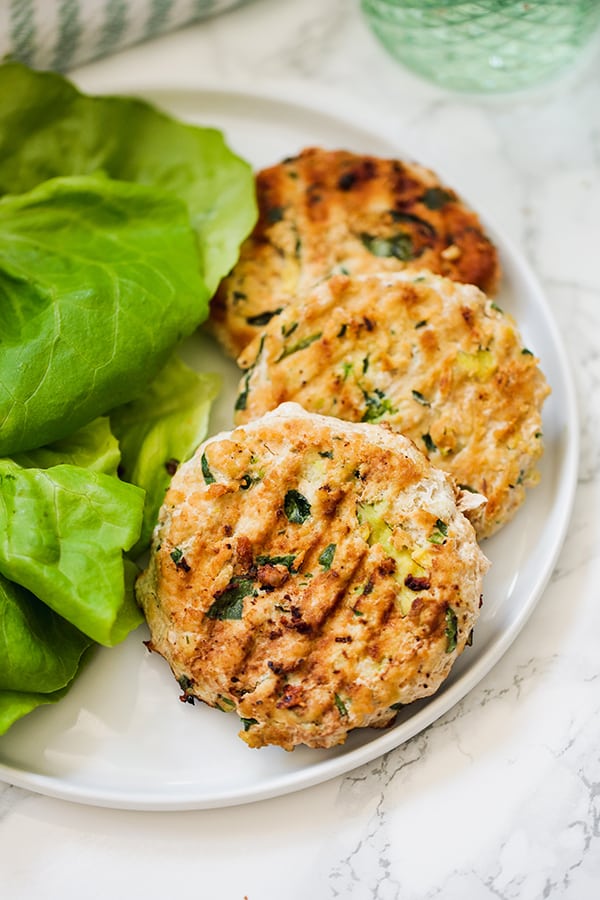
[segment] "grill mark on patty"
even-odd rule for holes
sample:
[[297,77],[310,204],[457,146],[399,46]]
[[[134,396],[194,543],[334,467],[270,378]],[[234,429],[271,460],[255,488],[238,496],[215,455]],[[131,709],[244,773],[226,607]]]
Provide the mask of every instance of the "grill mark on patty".
[[[262,509],[261,522],[261,530],[251,546],[247,537],[238,534],[238,528],[242,513],[241,506],[236,507],[237,517],[232,527],[233,533],[228,541],[233,546],[242,547],[242,556],[247,566],[259,556],[284,555],[293,548],[286,546],[275,553],[271,538],[281,517],[278,508],[266,508],[261,504]],[[253,654],[259,642],[258,637],[243,616],[242,621],[243,634],[237,635],[243,642],[240,652],[230,660],[230,667],[239,674],[241,684],[246,686],[254,663]],[[267,607],[276,603],[279,595],[290,592],[290,583],[286,581],[285,585],[270,592],[265,592],[266,596],[258,598],[255,602],[257,606]],[[304,470],[303,461],[299,453],[297,464],[287,474],[287,481],[300,483],[307,474]],[[322,546],[323,540],[322,529],[311,531],[314,536],[308,546],[301,553],[304,563],[310,554],[312,548]],[[311,641],[311,632],[301,639],[302,632],[297,621],[294,626],[298,638],[300,658]],[[211,620],[209,626],[208,641],[213,642],[215,629],[223,626],[218,620]],[[289,544],[292,537],[289,530],[298,527],[281,519],[286,528],[285,545]],[[282,450],[278,447],[272,447],[276,456]],[[277,478],[276,464],[274,464],[274,478]],[[260,644],[266,643],[261,636]],[[335,509],[329,514],[335,516]],[[274,620],[274,630],[278,623]]]
[[[166,548],[174,527],[181,542],[198,535],[193,570],[195,583],[166,585],[154,581],[154,570],[142,577],[140,599],[144,599],[155,644],[177,671],[191,678],[200,698],[224,708],[219,697],[235,700],[239,716],[257,720],[241,736],[252,746],[276,742],[289,749],[299,742],[325,747],[342,741],[349,728],[386,721],[389,703],[413,698],[412,690],[423,692],[424,676],[415,675],[419,667],[430,673],[435,687],[452,661],[439,635],[430,650],[419,616],[403,616],[396,602],[395,563],[388,554],[388,536],[378,544],[357,521],[357,503],[381,504],[386,518],[403,543],[423,545],[429,533],[429,490],[440,491],[440,500],[455,509],[449,482],[420,457],[409,442],[375,426],[346,426],[324,418],[299,416],[250,426],[236,444],[235,433],[221,445],[222,472],[236,483],[255,448],[263,448],[253,473],[262,465],[266,445],[273,451],[272,473],[246,491],[237,491],[225,502],[207,488],[193,462],[184,466],[172,491],[189,500],[184,513],[171,515],[156,540]],[[220,589],[237,561],[236,574],[255,576],[256,597],[245,597],[242,620],[211,621],[195,614],[189,591],[210,591],[216,572]],[[277,513],[286,491],[294,485],[312,502],[312,521],[295,525]],[[447,586],[466,573],[450,542],[434,549]],[[284,581],[261,585],[258,556],[296,556],[295,561],[274,564],[288,573]],[[457,612],[462,636],[471,626],[473,597],[466,613]],[[333,542],[337,546],[330,567],[319,565],[319,556]],[[429,479],[428,491],[421,495],[408,489],[422,479]],[[436,611],[423,599],[423,623]],[[227,552],[228,570],[222,571],[218,547]],[[477,545],[468,530],[463,533],[474,553]],[[448,567],[457,563],[461,574],[448,576]],[[449,530],[465,528],[459,516]],[[450,587],[440,599],[452,605]],[[431,592],[437,592],[442,582],[431,579]],[[264,532],[261,514],[273,525]],[[376,521],[372,522],[371,536],[380,534]],[[172,645],[170,635],[173,628],[179,631]],[[148,589],[156,590],[155,602]],[[298,459],[305,460],[299,472]]]
[[[273,401],[297,400],[307,409],[355,422],[372,412],[376,421],[386,421],[410,437],[438,466],[450,472],[459,484],[469,484],[488,498],[487,511],[480,510],[472,519],[483,537],[507,520],[525,496],[525,488],[536,481],[536,462],[544,447],[531,433],[541,429],[539,412],[548,387],[532,356],[522,354],[520,338],[513,325],[490,309],[484,296],[467,287],[454,286],[449,282],[438,289],[404,280],[398,283],[396,300],[392,285],[403,276],[392,275],[388,291],[377,288],[388,276],[350,279],[338,275],[316,290],[310,301],[310,324],[297,331],[301,341],[308,334],[322,334],[301,355],[286,358],[284,374],[275,362],[280,348],[276,335],[267,331],[264,364],[251,380],[252,400],[244,415],[256,417],[274,406]],[[392,335],[378,327],[375,346],[370,346],[371,335],[354,335],[351,324],[372,309],[375,295],[378,299],[377,322],[395,321],[397,334],[392,345]],[[284,323],[297,314],[295,304],[282,314]],[[487,372],[480,352],[498,369]],[[428,327],[415,331],[417,321],[426,321]],[[488,428],[489,419],[506,424]],[[346,327],[340,339],[342,322]]]
[[[298,630],[298,625],[305,621],[302,615],[302,607],[295,617],[292,611],[283,635],[286,639],[286,678],[310,671],[314,666],[319,664],[322,644],[330,642],[330,635],[335,633],[339,618],[344,615],[342,602],[357,573],[363,566],[369,550],[368,544],[363,541],[360,555],[354,560],[354,564],[343,573],[336,570],[336,590],[331,604],[324,610],[321,618],[315,623],[310,623],[310,630]],[[251,654],[257,645],[256,640],[247,640],[243,659],[237,663],[240,682],[245,685],[250,678],[254,661]],[[267,697],[271,698],[278,696],[281,690],[281,676],[272,678],[271,688]],[[298,603],[310,596],[310,587],[305,587],[297,596]],[[321,534],[310,546],[322,550],[324,546],[324,538]],[[246,700],[251,702],[255,688],[245,693]],[[294,665],[290,667],[289,658],[294,651]],[[291,592],[282,590],[282,597]],[[258,659],[265,659],[264,654],[260,653]],[[292,644],[291,633],[295,633]],[[271,675],[277,675],[272,668]],[[262,692],[261,699],[266,699]]]
[[[211,305],[211,318],[229,352],[236,356],[256,332],[251,321],[270,309],[278,308],[342,265],[353,271],[373,270],[373,264],[396,269],[411,265],[422,255],[422,266],[494,292],[499,270],[496,252],[474,215],[455,193],[442,186],[435,175],[417,166],[345,152],[307,149],[291,163],[276,165],[257,174],[257,192],[260,214],[254,233],[242,247],[238,264],[224,282]],[[433,189],[449,199],[434,209],[422,202],[425,195]],[[366,232],[381,242],[375,256],[366,250],[360,238]],[[392,239],[400,233],[407,236],[406,260]],[[297,280],[288,281],[289,261],[298,264]],[[382,245],[391,241],[390,257],[383,259],[379,256]],[[443,256],[454,245],[456,254]],[[298,237],[303,251],[298,254]]]

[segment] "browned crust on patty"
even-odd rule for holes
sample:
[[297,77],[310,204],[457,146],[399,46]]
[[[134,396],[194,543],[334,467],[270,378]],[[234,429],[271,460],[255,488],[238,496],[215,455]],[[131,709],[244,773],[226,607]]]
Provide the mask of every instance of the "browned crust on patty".
[[549,389],[535,356],[524,346],[514,321],[474,286],[463,285],[429,274],[402,273],[355,277],[333,276],[300,302],[288,305],[239,358],[240,365],[248,370],[241,383],[236,422],[244,423],[285,401],[295,400],[308,410],[350,421],[382,421],[411,438],[433,463],[450,473],[458,482],[488,497],[487,505],[470,514],[480,538],[488,536],[510,520],[539,476],[535,465],[543,451],[541,408]]
[[259,218],[252,235],[243,243],[238,264],[222,283],[211,305],[211,326],[228,353],[236,357],[273,313],[334,271],[355,274],[411,268],[427,269],[461,282],[475,284],[491,295],[496,289],[500,273],[497,251],[483,230],[477,215],[431,171],[414,163],[335,150],[307,148],[297,156],[259,172],[256,179]]
[[241,736],[253,748],[264,745],[328,747],[343,742],[351,728],[384,725],[394,718],[393,704],[404,704],[435,691],[466,644],[478,614],[483,575],[488,565],[477,545],[472,526],[457,509],[455,488],[445,474],[431,466],[411,442],[381,426],[354,425],[308,414],[292,403],[257,422],[206,442],[191,461],[179,469],[166,496],[146,572],[138,580],[137,592],[152,634],[151,646],[166,658],[185,693],[245,719]]

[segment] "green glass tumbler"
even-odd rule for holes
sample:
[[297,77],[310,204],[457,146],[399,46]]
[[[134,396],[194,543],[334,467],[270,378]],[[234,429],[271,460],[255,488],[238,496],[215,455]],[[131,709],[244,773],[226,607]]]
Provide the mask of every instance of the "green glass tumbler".
[[600,0],[480,0],[476,2],[461,0],[361,0],[363,13],[376,36],[394,57],[413,71],[443,86],[458,90],[479,92],[508,91],[533,85],[559,72],[571,62],[600,26]]

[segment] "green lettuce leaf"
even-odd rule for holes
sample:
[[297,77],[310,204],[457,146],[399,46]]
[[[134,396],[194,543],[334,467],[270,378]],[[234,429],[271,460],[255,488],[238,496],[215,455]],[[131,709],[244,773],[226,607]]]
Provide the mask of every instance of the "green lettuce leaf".
[[221,379],[217,375],[196,373],[174,355],[167,365],[139,398],[114,410],[111,415],[111,424],[121,447],[121,474],[124,479],[144,489],[146,493],[143,524],[140,538],[132,550],[132,555],[137,555],[147,548],[168,484],[177,465],[190,457],[206,435],[211,405],[220,388]]
[[8,455],[55,441],[138,394],[165,363],[175,344],[192,331],[206,315],[208,295],[197,270],[197,254],[185,207],[176,199],[143,186],[114,181],[102,176],[53,179],[27,194],[0,199],[0,455]]
[[[30,593],[0,576],[0,736],[18,720],[42,705],[55,703],[67,694],[80,670],[92,641],[53,612]],[[133,593],[133,582],[140,570],[125,558],[125,579],[128,598],[120,614],[120,621],[128,631],[140,625],[141,615],[132,601]]]
[[4,734],[16,721],[40,706],[56,702],[64,697],[70,687],[70,683],[65,688],[49,693],[42,693],[7,691],[0,690],[0,735]]
[[72,681],[78,669],[82,654],[92,641],[26,590],[0,576],[0,691],[19,691],[49,693],[63,688]]
[[[0,484],[0,734],[38,705],[58,701],[69,688],[90,640],[112,646],[143,620],[132,596],[136,566],[123,556],[139,541],[142,524],[146,541],[175,460],[188,457],[205,435],[209,407],[217,388],[209,375],[197,378],[173,363],[142,400],[136,400],[168,360],[175,345],[207,317],[209,297],[237,259],[239,246],[257,219],[252,168],[229,150],[218,130],[181,124],[141,100],[113,97],[86,97],[60,75],[30,71],[19,63],[0,65],[0,198],[0,256],[0,458]],[[123,441],[125,474],[149,491],[144,514],[144,491],[115,477],[121,453],[105,415],[125,404],[114,416]]]
[[250,166],[230,151],[219,131],[180,123],[142,100],[120,97],[92,97],[81,94],[68,80],[55,73],[33,71],[18,63],[8,63],[0,67],[0,193],[24,193],[45,180],[61,175],[88,174],[103,170],[112,178],[157,186],[174,193],[187,204],[191,222],[197,234],[204,278],[211,294],[236,261],[240,243],[250,231],[256,218],[253,175]]
[[70,435],[43,447],[26,452],[14,454],[12,458],[20,466],[28,468],[48,468],[61,464],[69,464],[116,476],[121,456],[118,442],[111,430],[109,417],[99,417]]
[[0,460],[0,574],[26,588],[82,632],[100,643],[111,646],[124,638],[142,619],[127,587],[122,552],[129,550],[139,537],[143,513],[144,491],[111,476],[68,465],[60,465],[47,469],[22,468],[10,460]]

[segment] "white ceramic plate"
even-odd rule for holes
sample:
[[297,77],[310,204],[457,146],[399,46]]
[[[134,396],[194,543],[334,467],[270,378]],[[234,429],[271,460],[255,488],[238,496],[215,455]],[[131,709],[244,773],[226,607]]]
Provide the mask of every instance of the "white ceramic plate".
[[[448,680],[433,698],[413,704],[400,714],[397,724],[387,731],[361,730],[354,732],[344,746],[325,751],[298,748],[291,754],[274,747],[252,751],[237,738],[238,718],[203,706],[179,703],[179,689],[164,660],[144,649],[145,629],[141,628],[116,650],[99,649],[67,697],[55,706],[42,708],[19,722],[0,741],[0,778],[44,794],[96,805],[135,809],[175,809],[216,807],[248,802],[294,791],[346,772],[394,748],[429,725],[471,690],[509,647],[531,613],[552,572],[567,527],[576,483],[578,439],[574,392],[564,350],[539,285],[519,252],[483,218],[500,251],[506,279],[498,302],[518,318],[526,344],[539,355],[553,392],[544,409],[545,452],[541,481],[511,524],[483,547],[493,564],[485,586],[485,601],[473,644],[461,657]],[[352,106],[346,114],[327,96],[309,105],[294,91],[284,94],[178,88],[158,90],[135,83],[86,85],[89,89],[138,92],[185,119],[224,128],[231,145],[257,167],[274,162],[310,144],[411,157],[418,155],[391,144],[378,124]],[[211,425],[213,432],[230,426],[239,373],[207,338],[196,337],[185,345],[185,357],[201,369],[222,371],[226,387],[217,403]]]

